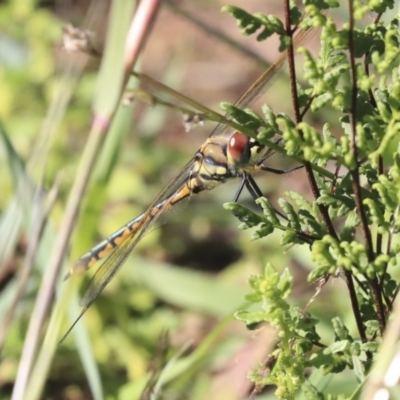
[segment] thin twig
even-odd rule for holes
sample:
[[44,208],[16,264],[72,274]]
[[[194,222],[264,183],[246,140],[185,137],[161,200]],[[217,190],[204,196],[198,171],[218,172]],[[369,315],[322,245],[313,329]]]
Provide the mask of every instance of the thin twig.
[[352,85],[351,96],[351,111],[349,116],[351,129],[351,141],[353,157],[356,166],[350,170],[353,180],[353,187],[357,209],[361,220],[362,228],[366,244],[368,261],[372,262],[374,258],[371,235],[362,200],[359,169],[358,166],[358,152],[356,128],[357,116],[357,95],[358,91],[357,84],[357,76],[354,52],[354,44],[353,31],[354,29],[353,2],[349,0],[349,11],[350,15],[349,28],[349,60]]
[[303,110],[301,111],[300,115],[300,119],[302,120],[306,114],[308,112],[315,97],[313,94],[309,99]]
[[[351,111],[349,116],[351,129],[351,145],[353,157],[355,161],[355,167],[349,170],[352,176],[352,183],[357,210],[360,218],[362,230],[364,238],[368,260],[371,264],[374,260],[375,256],[373,248],[371,232],[369,228],[367,217],[362,199],[358,158],[358,151],[356,125],[357,121],[357,96],[358,92],[357,83],[357,75],[354,51],[354,18],[353,1],[349,0],[349,58],[351,79],[352,83],[351,104]],[[374,277],[370,282],[373,295],[377,310],[377,317],[382,335],[385,328],[385,314],[382,300],[381,289],[377,277]]]
[[[296,79],[294,47],[292,43],[287,49],[290,81],[292,102],[295,116],[296,125],[303,121],[302,120],[303,115],[301,114],[298,99]],[[313,168],[310,162],[307,161],[303,163],[315,200],[320,197],[320,192],[313,172]],[[337,238],[335,231],[326,206],[321,204],[318,204],[319,209],[323,220],[329,233],[335,238]],[[285,27],[287,35],[292,38],[293,36],[293,30],[291,26],[290,9],[289,1],[285,0]],[[302,137],[302,133],[300,130],[300,134]]]
[[[292,99],[295,116],[296,124],[300,124],[302,116],[299,109],[294,58],[294,50],[292,44],[288,49],[288,60]],[[366,342],[366,338],[365,329],[363,325],[358,302],[351,272],[344,270],[352,307],[355,317],[360,336],[363,342]],[[318,204],[319,209],[323,220],[329,234],[337,240],[339,240],[328,212],[328,208],[322,204]],[[304,164],[308,179],[315,199],[320,198],[320,193],[313,171],[310,161]],[[289,0],[285,0],[285,27],[288,36],[292,37]],[[303,135],[301,131],[299,135]]]

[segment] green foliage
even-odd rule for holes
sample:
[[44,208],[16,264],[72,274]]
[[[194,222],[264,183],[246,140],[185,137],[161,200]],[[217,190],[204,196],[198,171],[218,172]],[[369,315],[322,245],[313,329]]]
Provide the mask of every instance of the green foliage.
[[[331,17],[320,14],[323,9],[337,6],[336,2],[307,2],[308,15],[303,18],[301,24],[308,28],[319,25],[309,23],[319,12],[322,29],[320,54],[316,56],[306,48],[298,49],[303,57],[304,81],[301,85],[291,73],[292,87],[297,89],[293,104],[293,115],[274,112],[271,107],[263,106],[265,124],[257,120],[258,140],[265,145],[274,132],[282,142],[284,155],[302,163],[307,171],[313,202],[292,190],[278,200],[280,212],[265,198],[259,200],[264,212],[262,218],[240,206],[231,204],[227,206],[242,223],[241,228],[254,228],[253,239],[259,239],[279,233],[282,246],[295,246],[308,243],[308,256],[313,264],[308,277],[309,282],[320,281],[318,293],[332,276],[345,276],[357,329],[353,329],[339,316],[332,319],[330,326],[334,335],[321,341],[317,332],[322,322],[287,302],[291,287],[287,269],[280,275],[268,263],[264,275],[250,278],[249,282],[252,292],[247,299],[260,305],[250,311],[241,311],[235,315],[253,330],[265,321],[276,327],[279,339],[276,348],[269,356],[267,372],[265,365],[250,375],[258,387],[274,383],[277,387],[276,393],[279,398],[292,398],[305,381],[305,368],[317,368],[325,374],[339,375],[344,371],[352,371],[359,384],[364,384],[373,360],[379,349],[382,333],[385,329],[399,283],[392,275],[392,267],[398,266],[398,257],[400,186],[400,149],[399,143],[400,76],[398,68],[400,35],[397,17],[388,23],[370,23],[363,28],[351,28],[350,23],[339,27]],[[383,13],[394,6],[393,1],[364,3],[355,1],[354,5],[354,19],[363,19],[369,11]],[[337,112],[337,123],[321,126],[312,117],[322,112]],[[312,393],[309,398],[329,398],[329,393],[322,393],[308,381],[303,395]],[[250,114],[242,114],[240,119],[232,112],[236,121],[246,127],[251,123]],[[335,164],[337,169],[334,177],[319,172]],[[300,333],[300,320],[313,322]],[[242,23],[244,14],[235,10],[232,14]],[[290,43],[285,36],[287,27],[280,34],[281,40]],[[293,27],[300,21],[295,15],[291,21]],[[354,45],[349,46],[350,28]],[[255,16],[247,16],[247,21],[253,21]]]
[[268,128],[269,126],[259,115],[252,110],[248,109],[244,110],[237,107],[228,103],[221,103],[221,109],[228,113],[234,121],[244,126],[250,130],[256,132],[260,127]]
[[[242,34],[247,35],[253,34],[262,27],[262,32],[257,35],[257,40],[261,41],[266,39],[275,33],[282,35],[285,32],[283,23],[276,17],[272,15],[267,16],[260,13],[256,13],[252,15],[240,8],[232,6],[226,6],[222,8],[222,12],[226,12],[231,14],[237,21],[238,26],[241,30]],[[298,12],[297,17],[301,16]]]
[[305,377],[307,355],[314,343],[320,339],[315,330],[316,321],[303,315],[299,308],[290,306],[287,300],[290,293],[293,279],[287,269],[281,275],[268,264],[263,275],[249,277],[249,282],[252,292],[245,297],[250,302],[260,304],[262,311],[240,311],[236,313],[236,318],[244,322],[251,329],[261,322],[267,321],[276,328],[279,341],[277,347],[270,356],[274,361],[269,375],[263,377],[259,370],[254,370],[251,374],[252,380],[258,385],[276,384],[278,388],[276,394],[280,399],[292,398],[303,385]]

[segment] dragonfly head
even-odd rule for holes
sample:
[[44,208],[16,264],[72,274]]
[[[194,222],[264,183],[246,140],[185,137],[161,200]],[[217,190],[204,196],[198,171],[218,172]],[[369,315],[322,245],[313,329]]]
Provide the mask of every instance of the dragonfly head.
[[[196,184],[192,187],[199,187],[211,189],[231,178],[242,176],[243,171],[251,171],[257,168],[258,164],[265,156],[269,149],[255,140],[237,131],[235,131],[228,139],[224,136],[211,136],[199,150],[195,157],[196,163],[193,172],[195,176]],[[197,180],[200,179],[201,186]]]
[[268,150],[265,146],[253,139],[237,131],[235,131],[230,137],[228,142],[227,149],[227,155],[228,163],[235,168],[248,169],[252,169],[256,165],[259,160],[263,158]]

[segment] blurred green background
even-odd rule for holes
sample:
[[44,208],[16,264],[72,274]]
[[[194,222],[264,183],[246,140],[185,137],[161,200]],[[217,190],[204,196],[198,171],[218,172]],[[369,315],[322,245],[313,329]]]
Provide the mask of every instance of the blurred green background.
[[[246,375],[250,369],[265,361],[275,339],[273,331],[267,326],[248,332],[242,323],[234,320],[231,314],[244,305],[248,275],[262,272],[266,262],[270,262],[279,270],[289,267],[295,277],[293,301],[305,306],[315,291],[305,280],[311,265],[306,245],[293,249],[280,247],[278,234],[261,241],[251,241],[251,232],[237,230],[238,221],[224,209],[221,204],[232,200],[239,182],[231,182],[211,192],[194,196],[186,207],[178,209],[167,223],[150,233],[138,246],[116,278],[111,282],[80,323],[87,327],[90,336],[91,352],[97,363],[105,396],[109,399],[138,399],[150,376],[163,370],[165,359],[173,359],[172,368],[177,368],[173,379],[168,379],[161,399],[245,399],[253,388]],[[90,1],[46,1],[12,0],[0,3],[0,118],[7,136],[19,157],[28,165],[28,174],[34,183],[42,182],[48,190],[60,175],[60,184],[56,202],[48,222],[53,232],[57,232],[67,196],[77,172],[77,167],[91,122],[96,80],[99,63],[95,58],[63,51],[62,30],[67,23],[84,28]],[[138,101],[119,111],[117,152],[117,156],[105,171],[101,160],[96,172],[102,178],[103,186],[96,187],[82,205],[81,221],[71,240],[71,263],[81,254],[134,217],[142,213],[169,180],[185,165],[212,130],[211,122],[185,133],[180,112],[159,106],[151,107]],[[259,61],[230,46],[164,4],[143,53],[139,70],[217,111],[220,101],[234,102],[265,69]],[[10,397],[33,304],[51,248],[44,244],[8,331],[0,356],[0,399]],[[91,399],[88,381],[72,334],[57,349],[50,373],[46,380],[44,399]],[[268,65],[278,57],[278,42],[275,37],[263,43],[241,36],[233,18],[220,12],[223,1],[181,1],[180,6],[236,41],[245,49],[253,52]],[[2,319],[16,289],[29,238],[29,229],[24,222],[0,267],[0,306]],[[283,177],[264,173],[256,177],[262,192],[274,202],[286,190],[297,190],[311,199],[304,172],[297,171]],[[1,228],[11,227],[3,222],[18,188],[12,174],[9,149],[3,144],[0,148],[0,207],[3,217]],[[346,319],[348,304],[341,296],[332,296],[331,290],[341,291],[344,285],[338,281],[325,289],[313,311],[327,322],[339,312]],[[290,113],[289,88],[284,71],[275,81],[269,91],[255,107],[266,101],[275,111]],[[107,37],[108,1],[96,1],[95,41],[101,49]],[[229,1],[251,12],[260,11],[282,16],[282,1]],[[64,83],[71,96],[65,106],[55,103]],[[275,156],[270,162],[272,168],[289,168],[294,165]],[[43,152],[48,145],[47,158],[33,157],[33,148]],[[240,202],[255,209],[250,197],[245,193]],[[333,116],[317,117],[314,123],[318,126]],[[319,45],[315,36],[307,46],[312,49]],[[269,391],[258,395],[257,399],[269,398]],[[11,236],[7,234],[1,239],[4,247]],[[84,64],[81,75],[77,80],[74,74]],[[107,145],[101,159],[107,159]],[[45,132],[51,132],[51,139],[46,139]]]

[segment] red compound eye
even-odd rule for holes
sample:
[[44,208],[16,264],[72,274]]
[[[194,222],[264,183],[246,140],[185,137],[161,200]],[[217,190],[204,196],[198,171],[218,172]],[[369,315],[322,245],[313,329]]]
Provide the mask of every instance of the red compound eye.
[[249,138],[245,135],[237,131],[231,135],[228,144],[228,153],[232,161],[236,163],[244,163],[248,161],[249,155]]

